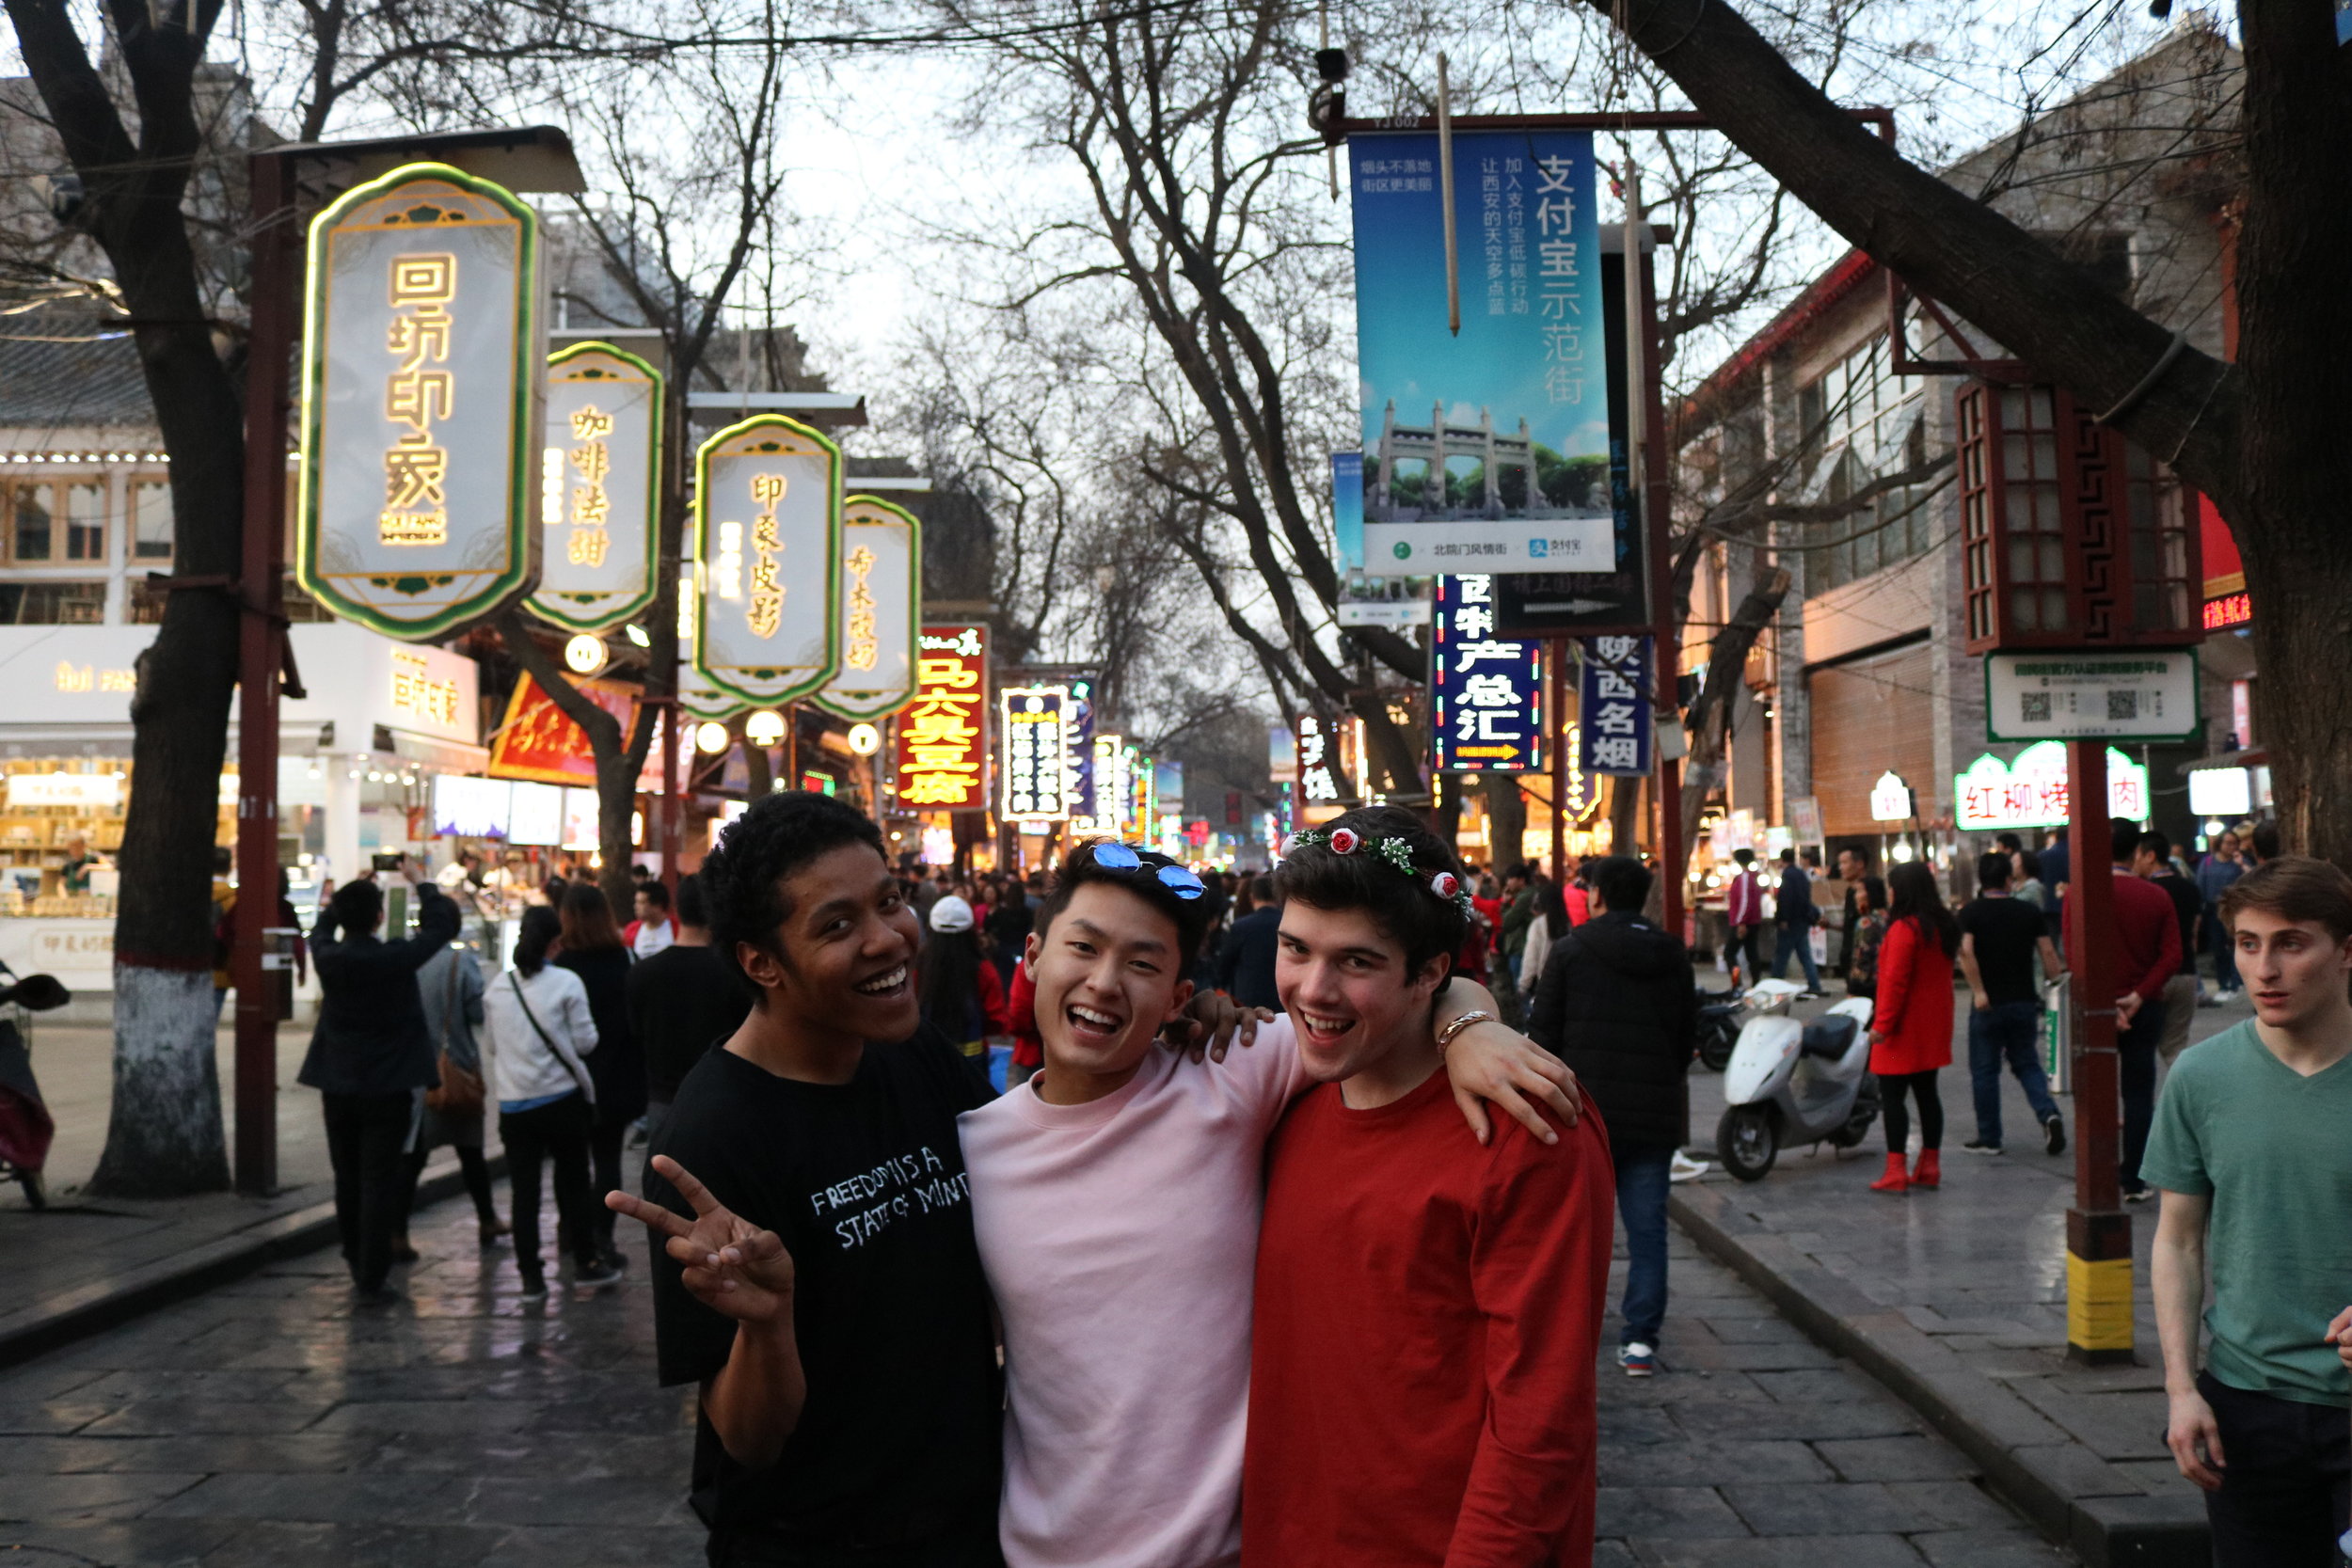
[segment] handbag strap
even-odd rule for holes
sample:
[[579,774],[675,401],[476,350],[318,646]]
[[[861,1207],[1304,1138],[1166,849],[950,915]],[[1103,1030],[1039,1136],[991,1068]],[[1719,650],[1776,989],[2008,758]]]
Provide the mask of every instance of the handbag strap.
[[519,973],[511,970],[508,974],[511,988],[529,1022],[548,1048],[564,1064],[581,1091],[592,1105],[595,1101],[594,1082],[575,1053],[555,1039],[539,1022],[531,1007],[521,987]]

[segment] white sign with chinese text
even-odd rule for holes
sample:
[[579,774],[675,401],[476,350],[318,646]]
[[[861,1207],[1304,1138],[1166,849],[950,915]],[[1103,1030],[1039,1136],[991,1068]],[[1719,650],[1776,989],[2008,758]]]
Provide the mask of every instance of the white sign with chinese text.
[[536,571],[541,358],[536,215],[503,188],[441,165],[416,164],[352,189],[319,214],[310,233],[297,567],[302,586],[339,615],[392,637],[426,641],[494,612],[528,588]]
[[[2066,746],[2061,742],[2042,742],[2027,747],[2010,762],[1986,752],[1955,779],[1956,825],[1963,831],[1994,831],[2059,825],[2069,820],[2071,799]],[[2151,810],[2147,769],[2120,750],[2110,747],[2106,750],[2110,818],[2134,821],[2147,821]]]
[[586,341],[566,346],[548,358],[541,480],[542,577],[528,605],[539,617],[578,632],[601,631],[641,614],[655,599],[657,561],[662,385],[660,374],[643,359],[606,344]]
[[919,521],[905,509],[871,496],[853,496],[844,504],[841,554],[840,666],[813,700],[829,712],[851,720],[875,720],[902,709],[914,697],[922,578]]
[[1882,773],[1874,783],[1869,795],[1869,803],[1872,820],[1883,822],[1908,821],[1915,816],[1915,792],[1900,776],[1889,770]]
[[760,414],[716,433],[697,452],[694,558],[702,579],[691,664],[706,685],[747,702],[769,705],[802,697],[826,685],[840,663],[841,451],[818,432],[781,415]]
[[2156,740],[2185,738],[2194,733],[2200,721],[2198,664],[2194,649],[2132,649],[2112,651],[2059,650],[1988,654],[1985,657],[1987,738],[1995,741],[2090,739]]

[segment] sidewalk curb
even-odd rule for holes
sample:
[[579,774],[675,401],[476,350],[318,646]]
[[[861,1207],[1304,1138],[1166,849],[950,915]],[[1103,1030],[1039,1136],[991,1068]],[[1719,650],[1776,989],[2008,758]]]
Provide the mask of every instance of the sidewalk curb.
[[[319,1250],[338,1240],[334,1206],[330,1199],[305,1207],[111,1277],[54,1294],[0,1319],[0,1369],[14,1366],[253,1273],[269,1264]],[[416,1202],[421,1207],[464,1193],[462,1171],[453,1157],[428,1166],[419,1180]],[[504,1174],[505,1157],[502,1152],[488,1161],[493,1180]]]
[[1894,1311],[1870,1299],[1731,1207],[1718,1192],[1693,1184],[1671,1190],[1668,1212],[1700,1249],[1739,1275],[1819,1344],[1856,1364],[1911,1407],[1980,1468],[1988,1484],[2051,1541],[2074,1551],[2090,1568],[2206,1568],[2211,1560],[2210,1534],[2202,1508],[2191,1499],[2147,1494],[1995,1378],[1986,1376]]

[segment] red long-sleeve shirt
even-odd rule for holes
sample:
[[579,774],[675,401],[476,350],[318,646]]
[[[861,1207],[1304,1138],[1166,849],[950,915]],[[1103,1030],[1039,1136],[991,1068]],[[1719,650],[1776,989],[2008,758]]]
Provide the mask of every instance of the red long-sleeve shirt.
[[1273,1141],[1255,1291],[1251,1383],[1243,1488],[1243,1568],[1581,1568],[1592,1560],[1596,1477],[1596,1358],[1610,1262],[1614,1182],[1606,1135],[1591,1107],[1557,1147],[1543,1147],[1514,1123],[1486,1149],[1464,1128],[1442,1071],[1391,1105],[1350,1111],[1334,1085],[1316,1088],[1295,1104]]
[[2137,992],[2143,1002],[2157,1001],[2168,980],[2181,969],[2182,949],[2176,911],[2169,895],[2153,883],[2122,870],[2112,875],[2114,980],[2118,996],[2126,991]]

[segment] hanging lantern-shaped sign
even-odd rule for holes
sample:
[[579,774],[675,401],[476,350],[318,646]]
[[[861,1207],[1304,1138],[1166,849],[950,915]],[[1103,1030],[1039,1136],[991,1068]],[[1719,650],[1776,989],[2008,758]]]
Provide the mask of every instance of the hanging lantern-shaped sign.
[[781,415],[760,414],[720,431],[702,445],[697,455],[694,555],[702,585],[691,664],[705,686],[746,702],[768,705],[806,695],[823,686],[839,669],[842,457],[837,446],[814,429]]
[[302,587],[338,615],[396,639],[429,640],[494,612],[528,588],[535,573],[541,342],[536,214],[502,187],[439,164],[414,164],[354,188],[319,214],[310,231],[297,571]]
[[527,603],[540,618],[576,631],[598,631],[632,619],[655,598],[662,383],[660,372],[636,356],[599,342],[582,342],[561,349],[548,358],[541,482],[542,567],[538,587]]
[[902,709],[915,696],[921,572],[920,522],[902,507],[869,496],[854,496],[845,502],[842,533],[840,669],[814,699],[818,705],[841,718],[872,720]]

